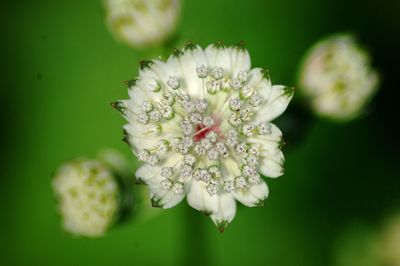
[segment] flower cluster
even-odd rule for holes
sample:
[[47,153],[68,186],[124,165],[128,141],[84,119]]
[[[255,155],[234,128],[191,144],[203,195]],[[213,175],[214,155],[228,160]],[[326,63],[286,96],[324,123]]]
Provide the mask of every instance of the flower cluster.
[[141,61],[139,77],[129,82],[129,99],[114,102],[113,106],[121,112],[128,122],[124,127],[125,139],[139,159],[145,164],[136,171],[136,177],[150,187],[153,206],[169,208],[179,203],[186,195],[188,203],[194,208],[210,215],[221,231],[232,221],[236,212],[236,199],[247,206],[261,206],[268,195],[268,188],[261,176],[277,177],[283,174],[284,157],[280,149],[282,142],[282,133],[271,121],[284,112],[293,94],[293,88],[272,84],[267,71],[260,68],[251,68],[250,57],[243,44],[227,47],[220,43],[210,45],[205,49],[189,42],[183,50],[177,50],[164,62],[160,60]]
[[379,80],[377,72],[371,68],[369,55],[365,50],[361,48],[352,35],[344,34],[338,34],[321,41],[311,48],[305,59],[301,69],[300,78],[300,85],[302,93],[309,99],[313,109],[319,115],[335,120],[348,121],[360,114],[368,101],[376,91],[378,87]]
[[181,7],[181,0],[104,0],[104,4],[106,11],[106,24],[116,38],[133,47],[138,48],[142,48],[162,43],[168,39],[174,33],[179,16]]
[[116,219],[118,214],[120,199],[120,194],[118,186],[114,176],[107,165],[97,160],[89,160],[81,159],[66,163],[59,168],[55,175],[52,183],[59,205],[59,211],[62,218],[64,230],[71,234],[89,237],[97,237],[103,235]]

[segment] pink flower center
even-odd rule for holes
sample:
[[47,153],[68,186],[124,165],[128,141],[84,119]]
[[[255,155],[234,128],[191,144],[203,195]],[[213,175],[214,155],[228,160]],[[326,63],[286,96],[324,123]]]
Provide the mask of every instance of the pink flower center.
[[213,126],[209,127],[207,127],[201,123],[196,125],[195,132],[193,138],[194,142],[197,142],[206,137],[209,132],[214,131],[219,135],[220,135],[221,131],[219,127],[219,120],[218,122],[215,118],[215,122]]

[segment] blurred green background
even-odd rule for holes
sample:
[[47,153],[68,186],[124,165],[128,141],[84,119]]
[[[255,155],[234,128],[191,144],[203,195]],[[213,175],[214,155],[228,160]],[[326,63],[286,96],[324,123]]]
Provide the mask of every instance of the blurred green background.
[[[66,1],[1,1],[0,25],[2,34],[1,49],[1,160],[0,201],[1,211],[0,228],[0,265],[168,265],[291,265],[334,265],[336,241],[348,226],[358,221],[374,226],[389,209],[397,206],[400,198],[400,176],[398,172],[399,131],[397,102],[399,78],[400,1],[331,1],[309,0],[297,1],[267,0],[238,1],[226,0],[185,0],[180,29],[181,37],[204,45],[223,39],[228,44],[244,40],[252,58],[252,65],[269,68],[273,82],[294,85],[296,68],[305,50],[321,37],[339,31],[349,30],[355,32],[372,53],[375,66],[380,69],[383,79],[381,90],[370,107],[368,115],[350,124],[338,125],[316,120],[301,143],[286,146],[286,174],[277,180],[268,180],[270,195],[265,208],[239,208],[236,218],[222,235],[208,218],[190,209],[185,202],[144,223],[128,223],[114,229],[103,238],[95,240],[70,238],[61,232],[50,183],[50,176],[61,162],[82,154],[93,155],[102,147],[115,147],[133,160],[130,150],[121,140],[123,120],[109,105],[110,101],[128,97],[123,81],[136,76],[138,62],[144,55],[114,41],[104,24],[101,1]],[[187,219],[188,215],[197,217],[197,221]]]

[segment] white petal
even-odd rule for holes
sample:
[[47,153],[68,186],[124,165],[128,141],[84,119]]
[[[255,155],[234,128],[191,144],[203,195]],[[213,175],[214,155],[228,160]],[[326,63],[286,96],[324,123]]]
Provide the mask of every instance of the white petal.
[[[158,166],[152,167],[148,165],[143,165],[137,170],[135,174],[137,179],[146,183],[149,187],[151,192],[152,198],[152,204],[154,207],[169,208],[173,207],[181,201],[184,197],[186,193],[177,194],[172,190],[165,191],[161,189],[161,182],[163,179],[161,176],[161,169],[164,167],[171,167],[182,161],[182,157],[175,154],[169,154],[163,162],[162,160]],[[185,186],[185,191],[187,190],[186,185]]]
[[232,221],[235,216],[236,212],[236,203],[235,199],[233,195],[228,193],[221,193],[218,197],[218,211],[214,213],[211,214],[211,218],[216,225],[217,225],[219,230],[222,231],[226,228],[228,224]]
[[207,192],[205,183],[201,181],[192,181],[187,196],[187,200],[189,205],[195,209],[200,211],[206,214],[210,214],[213,221],[219,228],[222,232],[226,227],[233,219],[236,213],[236,205],[235,198],[231,194],[223,192],[217,194],[212,196]]
[[146,164],[144,164],[137,169],[135,175],[137,180],[141,181],[148,185],[156,186],[157,185],[161,182],[162,178],[160,174],[161,174],[161,168],[160,166],[156,166],[152,167]]
[[267,185],[262,179],[261,182],[258,184],[253,185],[249,188],[238,191],[234,193],[235,198],[243,204],[249,207],[258,206],[263,206],[264,202],[264,201],[268,196],[269,191]]
[[254,135],[250,137],[246,138],[248,142],[256,145],[263,149],[268,150],[274,150],[278,149],[280,145],[282,145],[283,140],[282,139],[282,133],[280,129],[274,124],[273,123],[269,123],[271,131],[270,130],[270,134],[264,135]]
[[214,44],[210,44],[205,50],[209,65],[209,67],[213,68],[216,67],[222,67],[225,75],[230,75],[232,71],[232,64],[230,52],[226,46],[222,45],[219,46]]
[[161,176],[161,169],[164,167],[172,167],[176,165],[180,162],[182,161],[182,156],[172,152],[168,153],[167,153],[164,159],[160,160],[159,164],[155,166],[150,166],[146,164],[143,165],[139,167],[136,171],[135,175],[138,180],[142,181],[155,190],[159,188],[161,180],[163,179]]
[[132,110],[138,110],[136,109],[140,108],[142,102],[146,100],[151,101],[157,101],[161,98],[161,94],[159,93],[152,92],[148,87],[149,87],[148,83],[157,81],[159,77],[156,77],[152,78],[146,78],[148,79],[143,78],[136,81],[135,80],[135,85],[129,88],[128,93],[130,97],[131,101],[133,101],[135,109]]
[[195,181],[193,180],[190,185],[188,194],[187,195],[187,201],[189,205],[195,209],[205,213],[208,214],[217,213],[219,209],[218,206],[218,196],[216,195],[211,196],[207,191],[206,188],[207,184],[201,181]]
[[124,131],[129,135],[127,140],[135,155],[144,149],[151,149],[156,145],[158,141],[163,140],[169,140],[176,136],[176,132],[179,132],[179,126],[174,119],[164,123],[160,124],[161,128],[161,132],[157,136],[151,135],[148,127],[152,125],[150,124],[146,125],[136,122],[136,117],[132,122],[123,126]]
[[168,59],[166,63],[160,60],[156,60],[146,61],[145,60],[146,64],[141,66],[139,73],[139,76],[144,79],[154,79],[159,82],[163,89],[167,91],[173,91],[167,84],[167,80],[168,81],[170,77],[176,77],[181,80],[182,76],[176,60],[172,60]]
[[251,67],[251,63],[249,54],[247,50],[241,47],[235,46],[231,47],[227,49],[230,51],[231,57],[231,71],[232,75],[236,77],[240,72],[245,71],[249,71]]
[[179,194],[174,193],[173,190],[166,191],[158,190],[151,190],[151,196],[152,206],[154,207],[158,207],[166,209],[169,208],[173,207],[180,203],[185,196],[185,193]]
[[205,87],[205,80],[198,77],[197,72],[197,68],[203,65],[207,67],[208,65],[207,58],[205,52],[200,46],[196,46],[190,49],[187,49],[177,58],[182,75],[183,74],[182,78],[184,79],[185,88],[190,97],[204,97]]
[[147,126],[139,123],[137,122],[132,122],[123,126],[123,128],[128,134],[128,138],[127,140],[134,153],[137,154],[142,150],[144,149],[148,149],[156,145],[157,141],[161,138],[149,138],[146,134],[147,130]]
[[275,85],[271,87],[268,83],[267,79],[261,83],[264,85],[258,90],[263,99],[263,104],[258,107],[257,113],[254,120],[256,122],[267,121],[271,121],[282,114],[286,109],[289,103],[293,96],[293,88],[289,88],[281,85]]
[[[260,83],[264,80],[264,76],[265,70],[261,68],[254,68],[250,70],[248,74],[248,80],[246,83],[247,86],[251,87],[256,88],[260,87]],[[270,86],[270,81],[269,79],[265,79],[265,82],[267,82],[267,85]]]
[[277,149],[278,150],[266,151],[266,150],[261,153],[261,159],[260,163],[258,167],[258,170],[262,175],[273,178],[281,176],[284,174],[284,158],[283,154],[281,150]]

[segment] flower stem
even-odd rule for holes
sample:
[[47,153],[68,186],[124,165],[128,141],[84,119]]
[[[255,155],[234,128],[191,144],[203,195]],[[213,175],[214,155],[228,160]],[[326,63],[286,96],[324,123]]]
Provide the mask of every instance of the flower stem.
[[184,214],[185,214],[184,240],[185,246],[185,251],[183,256],[182,265],[200,266],[209,265],[209,252],[207,242],[205,226],[205,220],[199,213],[188,206],[185,206]]

